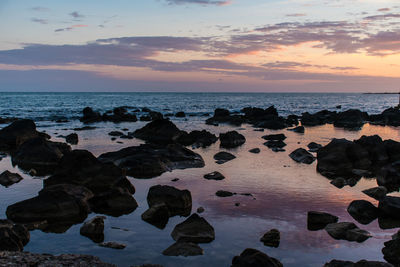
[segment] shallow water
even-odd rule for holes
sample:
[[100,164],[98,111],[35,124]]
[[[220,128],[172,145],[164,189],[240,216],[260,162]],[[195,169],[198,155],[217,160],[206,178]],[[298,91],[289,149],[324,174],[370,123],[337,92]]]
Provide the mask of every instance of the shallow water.
[[[348,131],[328,125],[307,128],[304,135],[285,130],[257,132],[249,125],[244,125],[240,128],[228,126],[209,126],[204,124],[205,117],[173,120],[179,127],[186,130],[206,129],[216,134],[234,129],[242,133],[248,141],[240,148],[228,150],[238,158],[222,165],[216,164],[211,156],[220,151],[219,142],[206,149],[194,149],[205,159],[206,167],[197,169],[176,170],[148,180],[129,178],[136,188],[135,198],[140,207],[131,214],[116,218],[108,216],[105,222],[105,241],[117,241],[127,244],[127,248],[121,251],[100,247],[78,233],[81,225],[75,225],[63,234],[54,234],[44,233],[38,230],[31,232],[31,240],[24,250],[32,252],[57,254],[70,253],[89,254],[99,256],[102,260],[124,266],[137,265],[147,263],[161,264],[167,267],[178,266],[229,266],[233,257],[249,247],[258,249],[278,259],[286,266],[322,266],[325,262],[335,259],[358,261],[362,259],[375,260],[383,260],[381,251],[383,244],[397,229],[381,230],[376,220],[368,225],[360,225],[345,211],[352,200],[365,199],[377,205],[375,200],[361,193],[362,190],[376,186],[375,179],[363,179],[354,187],[346,187],[339,189],[331,185],[330,181],[316,172],[316,162],[310,165],[299,164],[290,159],[288,153],[299,147],[304,147],[312,141],[325,145],[333,138],[357,139],[363,135],[379,134],[383,139],[393,139],[400,142],[400,128],[365,125],[361,131]],[[202,216],[215,228],[216,238],[211,244],[199,244],[204,250],[204,256],[188,257],[165,257],[160,253],[174,242],[170,235],[175,225],[186,219],[182,217],[171,218],[166,228],[161,230],[141,220],[140,216],[148,208],[146,198],[149,187],[158,184],[172,185],[181,189],[190,189],[193,200],[193,213],[200,205],[206,209]],[[311,210],[324,211],[338,216],[340,221],[351,221],[363,229],[370,231],[373,237],[361,244],[352,242],[334,240],[324,231],[307,231],[307,212]],[[111,140],[107,133],[112,130],[127,128],[132,131],[143,126],[143,122],[114,124],[110,123],[97,123],[98,129],[78,132],[80,143],[72,148],[87,149],[97,156],[105,152],[114,151],[127,146],[141,144],[140,140],[123,140],[123,145]],[[0,213],[4,218],[7,205],[35,196],[42,187],[42,179],[32,178],[11,165],[10,158],[5,158],[0,163],[0,171],[7,170],[19,172],[25,179],[9,188],[0,187]],[[52,140],[65,141],[55,136],[71,133],[69,129],[82,125],[76,120],[62,125],[42,120],[40,130],[44,130],[52,136]],[[275,153],[263,145],[262,135],[281,132],[286,134],[286,152]],[[259,240],[262,235],[272,228],[278,228],[281,233],[281,242],[279,248],[265,247]],[[226,198],[215,197],[215,192],[221,189],[239,193],[251,193],[253,197],[237,195]],[[226,179],[221,181],[211,181],[204,179],[203,175],[213,171],[219,171],[225,175]],[[261,154],[252,154],[247,151],[257,146],[261,149]],[[112,102],[111,106],[119,106],[125,104],[118,102]],[[179,178],[179,182],[172,182],[172,178]],[[239,201],[240,207],[234,206]],[[89,219],[96,215],[90,214]]]

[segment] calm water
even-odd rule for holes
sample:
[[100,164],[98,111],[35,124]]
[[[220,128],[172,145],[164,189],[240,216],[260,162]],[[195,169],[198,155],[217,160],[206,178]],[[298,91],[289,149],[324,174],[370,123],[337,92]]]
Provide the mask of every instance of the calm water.
[[[218,142],[208,148],[194,150],[203,156],[207,166],[200,169],[177,170],[149,180],[130,179],[137,189],[135,197],[140,207],[131,214],[116,218],[108,216],[105,222],[105,241],[117,241],[127,244],[127,249],[120,251],[100,247],[78,233],[81,225],[72,226],[65,234],[50,234],[39,231],[31,231],[31,240],[24,250],[33,252],[58,254],[67,253],[89,254],[99,256],[102,260],[124,266],[148,263],[155,263],[170,267],[174,266],[230,266],[232,258],[248,247],[259,249],[280,260],[286,266],[322,266],[325,262],[336,259],[357,261],[361,259],[382,260],[382,245],[397,229],[381,230],[376,220],[368,225],[361,225],[353,220],[346,210],[349,203],[356,199],[365,199],[378,204],[360,191],[377,185],[376,181],[363,179],[355,187],[339,189],[331,185],[329,180],[316,173],[316,162],[310,165],[297,164],[288,157],[289,152],[299,147],[305,147],[311,140],[326,145],[332,137],[354,139],[364,135],[379,134],[384,139],[400,140],[399,128],[366,125],[358,132],[341,130],[329,125],[307,128],[306,133],[302,135],[284,130],[276,131],[255,132],[250,126],[243,124],[242,128],[227,126],[214,127],[204,124],[205,117],[199,116],[173,120],[183,130],[206,129],[216,134],[235,129],[245,135],[247,141],[241,148],[230,150],[238,158],[221,166],[214,163],[212,156],[220,150]],[[146,94],[75,94],[23,94],[1,93],[0,98],[0,116],[30,117],[39,121],[40,129],[50,134],[53,140],[64,141],[55,136],[72,132],[71,128],[83,125],[76,120],[63,124],[56,124],[49,121],[54,116],[77,117],[82,107],[89,106],[104,111],[113,107],[125,105],[150,108],[159,111],[168,112],[182,110],[189,113],[200,114],[211,111],[216,107],[224,107],[234,110],[247,106],[266,107],[273,104],[284,114],[308,111],[312,112],[326,108],[333,109],[340,104],[345,109],[356,107],[374,114],[398,102],[397,95],[325,94]],[[199,245],[204,249],[204,255],[195,257],[165,257],[160,253],[174,242],[170,235],[176,224],[181,222],[186,218],[178,217],[171,218],[166,228],[162,231],[141,220],[140,216],[147,208],[146,197],[149,187],[156,184],[164,184],[191,191],[193,199],[193,211],[202,206],[206,211],[202,214],[215,228],[216,238],[212,243]],[[325,211],[339,216],[340,221],[353,221],[361,228],[370,231],[373,237],[361,244],[334,240],[324,230],[315,232],[307,231],[306,216],[309,210]],[[80,143],[72,148],[87,149],[96,155],[142,142],[138,140],[123,140],[123,145],[111,140],[107,133],[112,130],[126,128],[132,131],[143,126],[143,122],[117,124],[100,122],[95,130],[78,132]],[[26,179],[8,188],[0,187],[0,217],[4,217],[7,205],[35,196],[42,187],[42,179],[34,179],[11,166],[10,158],[0,160],[0,171],[7,170],[18,172]],[[275,153],[263,146],[262,135],[283,132],[288,136],[286,152]],[[265,247],[258,239],[272,227],[281,230],[281,243],[278,249]],[[240,193],[251,193],[254,197],[238,196],[219,198],[215,196],[215,192],[222,189]],[[203,175],[212,171],[219,171],[227,177],[222,181],[204,180]],[[247,151],[257,146],[261,149],[261,154],[252,154]],[[170,182],[174,178],[179,178],[179,182]],[[111,227],[123,228],[129,231],[118,230]],[[239,207],[234,206],[236,202],[242,203]],[[90,213],[89,218],[96,215]]]

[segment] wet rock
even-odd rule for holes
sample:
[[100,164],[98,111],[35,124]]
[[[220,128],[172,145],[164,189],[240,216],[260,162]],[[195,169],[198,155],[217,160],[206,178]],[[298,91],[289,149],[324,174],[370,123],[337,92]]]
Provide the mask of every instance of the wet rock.
[[293,160],[299,163],[302,163],[309,164],[313,163],[315,159],[314,156],[304,149],[303,148],[299,148],[297,149],[288,155],[293,159]]
[[268,141],[269,140],[275,140],[279,141],[278,140],[282,141],[286,139],[286,136],[285,135],[281,133],[282,134],[273,134],[262,136],[262,138]]
[[175,226],[175,227],[171,234],[172,238],[176,241],[182,242],[205,243],[211,242],[215,239],[215,235],[214,228],[202,217],[196,214],[192,214],[190,217],[183,222]]
[[380,200],[384,198],[388,192],[386,188],[383,186],[379,186],[377,187],[376,187],[364,190],[362,192],[367,195],[377,200]]
[[289,129],[286,130],[292,131],[298,133],[304,133],[305,131],[305,130],[304,126],[297,126],[297,127]]
[[113,242],[107,242],[103,243],[100,243],[99,246],[108,248],[121,250],[122,249],[126,248],[126,245],[121,243]]
[[16,151],[12,155],[12,161],[13,165],[18,165],[21,169],[26,170],[35,169],[38,175],[45,175],[53,173],[57,167],[62,157],[66,154],[71,150],[70,146],[64,143],[56,142],[52,142],[45,139],[41,137],[37,137],[29,140],[20,145]]
[[206,124],[211,125],[218,125],[218,123],[226,123],[237,126],[240,126],[245,120],[244,116],[238,115],[231,115],[229,111],[229,110],[217,108],[218,109],[215,109],[213,117],[209,118],[206,120]]
[[178,129],[174,123],[167,119],[157,119],[147,124],[142,128],[135,131],[133,134],[135,137],[152,143],[165,144],[173,143],[177,141],[181,136],[185,134],[185,132]]
[[399,191],[400,185],[400,162],[398,161],[391,164],[386,165],[378,171],[376,179],[379,186],[383,186],[387,188],[388,192]]
[[383,256],[384,254],[384,259],[390,263],[394,264],[396,266],[400,265],[400,239],[398,233],[393,236],[392,235],[392,240],[388,241],[384,243],[384,247],[382,250]]
[[80,229],[80,234],[89,238],[95,243],[99,243],[104,241],[104,219],[107,217],[101,216],[97,216],[92,219],[88,221],[85,222]]
[[389,196],[385,196],[382,200],[379,201],[378,209],[384,214],[386,214],[386,216],[393,218],[400,219],[400,197]]
[[147,144],[142,144],[144,145],[128,147],[115,152],[111,152],[100,155],[98,159],[102,162],[109,164],[115,164],[126,171],[127,175],[137,178],[152,178],[158,176],[167,171],[171,171],[175,169],[198,168],[202,168],[205,164],[203,158],[198,154],[178,144],[161,145]]
[[186,114],[182,111],[178,112],[175,114],[175,117],[177,117],[181,118],[186,117]]
[[203,249],[196,244],[197,243],[187,242],[176,242],[165,250],[164,250],[162,254],[166,256],[186,256],[184,257],[190,256],[204,255]]
[[7,187],[19,182],[20,181],[23,179],[18,173],[12,173],[7,170],[0,174],[0,184]]
[[[14,224],[8,220],[0,220],[0,251],[22,251],[25,245],[29,242],[30,238],[30,234],[28,230],[23,226],[19,224]],[[0,260],[1,262],[1,257]]]
[[273,115],[269,115],[264,117],[259,121],[257,121],[253,122],[253,126],[258,128],[262,128],[274,130],[280,130],[285,128],[288,126],[285,119],[279,116]]
[[268,256],[268,255],[255,249],[246,248],[240,255],[233,258],[231,267],[250,267],[254,266],[271,267],[283,267],[283,264],[276,259]]
[[394,266],[388,263],[375,261],[370,261],[362,260],[355,263],[350,261],[333,260],[328,263],[325,263],[324,267],[392,267]]
[[169,220],[170,215],[168,207],[165,203],[157,203],[159,204],[155,204],[152,206],[141,215],[142,220],[143,220],[155,226],[160,229],[164,229],[167,224]]
[[122,136],[125,134],[123,132],[117,131],[112,131],[107,134],[110,136],[115,136],[113,137],[118,136]]
[[193,131],[188,134],[186,132],[181,135],[177,140],[177,142],[181,144],[186,146],[191,145],[196,148],[200,147],[205,148],[211,145],[217,141],[218,140],[217,136],[205,130],[200,131],[194,130],[196,131]]
[[83,126],[85,127],[81,127],[73,128],[74,131],[80,131],[93,130],[97,128],[98,127],[90,126]]
[[329,213],[313,211],[309,211],[307,215],[307,228],[312,231],[324,229],[328,224],[335,223],[338,221],[338,217],[330,214]]
[[339,177],[334,179],[333,179],[330,183],[340,189],[344,187],[346,184],[347,186],[347,180],[341,177]]
[[0,150],[5,151],[10,151],[15,149],[26,141],[33,138],[39,137],[40,133],[36,131],[36,127],[35,123],[31,120],[24,119],[22,120],[18,120],[5,127],[0,130]]
[[169,216],[173,216],[177,215],[186,216],[190,215],[192,207],[192,199],[190,191],[186,190],[180,190],[174,187],[165,185],[155,185],[157,186],[152,186],[149,190],[147,197],[147,201],[150,208],[156,205],[160,205],[165,204],[168,208]]
[[93,256],[83,255],[78,255],[66,254],[55,256],[48,254],[35,254],[28,252],[16,252],[0,251],[0,266],[33,266],[44,267],[57,266],[80,267],[88,266],[105,267],[116,267],[116,265],[106,263],[102,262],[99,258]]
[[216,196],[221,197],[230,197],[234,195],[234,193],[228,191],[222,190],[220,190],[216,192]]
[[170,181],[175,182],[176,182],[180,180],[179,178],[175,178]]
[[218,162],[215,163],[221,164],[225,163],[236,158],[237,157],[232,154],[231,153],[222,151],[223,152],[217,152],[219,153],[215,154],[213,158]]
[[366,240],[372,236],[366,231],[358,228],[354,223],[348,222],[341,222],[339,223],[334,223],[328,224],[325,228],[329,235],[335,239],[342,240],[355,241],[360,243],[365,241]]
[[108,215],[116,217],[126,214],[129,214],[135,210],[138,206],[137,201],[133,198],[132,193],[128,188],[115,187],[101,193],[98,193],[92,198],[89,201],[91,207],[94,212]]
[[270,140],[266,142],[263,144],[269,148],[274,149],[280,149],[286,146],[286,143],[282,142],[284,141],[278,140]]
[[204,212],[206,210],[202,207],[200,207],[197,209],[197,213],[199,213],[199,214]]
[[369,115],[369,120],[372,124],[383,125],[396,126],[400,126],[400,110],[397,108],[389,108],[385,110],[380,114]]
[[250,149],[249,152],[255,154],[256,154],[260,153],[260,149],[258,148],[252,148],[254,149]]
[[225,176],[223,175],[219,172],[215,171],[216,172],[209,173],[205,175],[204,176],[205,179],[210,180],[221,180],[225,179]]
[[310,143],[306,146],[308,147],[310,152],[318,152],[318,151],[322,146],[323,145],[313,142]]
[[338,113],[334,121],[334,126],[336,127],[340,127],[348,129],[360,129],[368,118],[368,114],[359,110],[353,109],[351,109],[346,111]]
[[76,133],[72,133],[70,134],[65,137],[67,143],[74,145],[78,144],[79,138],[78,140],[78,135]]
[[377,218],[379,213],[378,208],[377,208],[371,203],[365,200],[355,200],[350,203],[350,204],[347,209],[347,210],[352,217],[357,221],[362,224],[368,224]]
[[240,134],[236,131],[232,131],[225,133],[221,133],[219,136],[220,142],[221,142],[220,146],[226,148],[234,148],[240,146],[246,142],[246,140],[244,136]]
[[137,118],[135,114],[128,113],[128,112],[126,107],[118,107],[114,108],[111,115],[110,115],[106,113],[102,115],[102,120],[105,121],[110,121],[115,123],[126,122],[136,122],[137,120]]
[[307,112],[302,114],[301,121],[303,126],[313,126],[322,125],[328,123],[334,123],[332,122],[336,119],[337,113],[338,112],[334,112],[326,110],[323,110],[316,113],[312,114],[311,114]]
[[93,111],[94,110],[90,107],[86,107],[82,110],[83,116],[84,117],[80,118],[80,121],[86,123],[90,123],[102,121],[101,113]]
[[280,233],[277,229],[273,229],[264,234],[260,241],[264,243],[265,246],[276,247],[278,247],[280,242]]

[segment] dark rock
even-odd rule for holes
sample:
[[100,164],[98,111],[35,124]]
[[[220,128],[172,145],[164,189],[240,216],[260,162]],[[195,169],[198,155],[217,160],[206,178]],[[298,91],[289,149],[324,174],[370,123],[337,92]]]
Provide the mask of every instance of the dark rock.
[[262,136],[262,138],[268,141],[271,140],[282,141],[286,139],[286,136],[285,135],[281,133],[282,134],[273,134]]
[[209,243],[215,239],[215,235],[214,228],[203,218],[196,214],[192,214],[190,217],[183,222],[175,226],[174,230],[171,234],[172,238],[176,241],[182,242],[205,243]]
[[308,144],[307,147],[308,147],[310,152],[318,152],[318,150],[323,146],[314,142],[312,142]]
[[228,191],[222,190],[220,190],[216,192],[216,196],[221,197],[230,197],[234,195],[234,193]]
[[211,145],[217,141],[219,139],[215,135],[205,130],[200,131],[194,130],[196,131],[193,131],[188,134],[186,132],[181,135],[177,140],[177,142],[181,144],[186,146],[191,145],[193,145],[193,147],[200,147],[205,148]]
[[[132,195],[132,191],[129,191],[130,185],[128,188],[124,188],[118,187],[111,188],[107,191],[100,193],[98,193],[92,198],[89,201],[91,207],[94,212],[113,216],[117,217],[125,214],[129,214],[135,210],[138,206],[136,201]],[[128,180],[127,183],[131,183]]]
[[100,155],[98,159],[102,162],[110,164],[114,163],[125,170],[128,175],[137,178],[152,178],[158,176],[167,171],[171,171],[175,169],[197,168],[201,168],[205,165],[204,161],[200,155],[178,144],[161,145],[143,144],[144,145],[128,147],[115,152],[111,152]]
[[358,222],[362,224],[368,224],[377,218],[379,213],[378,209],[374,205],[369,202],[365,200],[355,200],[350,203],[350,204],[347,209],[347,210],[352,217]]
[[396,163],[389,164],[385,166],[378,171],[376,179],[379,186],[383,186],[387,188],[388,192],[399,191],[400,185],[400,162],[394,162]]
[[340,177],[333,179],[330,183],[340,189],[344,187],[344,186],[348,184],[346,179],[342,178],[343,177]]
[[280,243],[280,233],[277,229],[273,229],[264,234],[260,241],[264,243],[265,246],[276,247],[278,247]]
[[341,222],[339,223],[334,223],[328,224],[325,228],[329,235],[335,239],[342,240],[355,241],[360,243],[365,241],[366,240],[372,236],[366,231],[358,228],[354,223],[348,222]]
[[170,215],[168,207],[165,203],[158,203],[153,205],[141,215],[142,220],[143,220],[157,227],[157,228],[164,229],[167,224],[169,220]]
[[233,258],[231,267],[283,267],[283,264],[276,259],[268,256],[268,255],[255,249],[246,248],[240,255],[241,256],[236,256]]
[[68,135],[65,138],[67,143],[74,145],[78,144],[78,135],[76,133],[72,133]]
[[109,115],[106,113],[102,115],[102,120],[105,121],[110,121],[115,123],[126,122],[136,122],[137,120],[137,118],[135,114],[131,114],[127,112],[127,108],[125,107],[116,107],[118,108],[114,108],[112,112],[114,114],[110,115]]
[[107,134],[110,136],[120,136],[124,135],[124,133],[119,131],[112,131]]
[[332,123],[336,119],[337,113],[335,112],[330,111],[326,110],[323,110],[316,113],[312,114],[311,114],[307,112],[302,114],[301,121],[303,126],[313,126],[322,125],[328,123]]
[[147,201],[150,208],[157,205],[165,204],[168,208],[169,216],[173,216],[177,215],[186,216],[190,215],[192,207],[192,199],[190,191],[186,190],[180,190],[174,187],[165,185],[155,185],[157,186],[152,186],[149,190],[147,197]]
[[249,152],[252,153],[256,154],[260,153],[260,149],[258,148],[252,148],[254,149],[250,149]]
[[82,112],[84,117],[80,118],[80,121],[86,123],[90,123],[102,121],[101,113],[93,111],[94,110],[90,107],[85,107]]
[[394,266],[388,263],[375,261],[370,261],[362,260],[355,263],[350,261],[333,260],[328,263],[325,264],[324,267],[392,267]]
[[17,183],[23,179],[18,173],[12,173],[7,170],[0,174],[0,184],[7,187],[16,183]]
[[389,217],[393,218],[400,219],[400,197],[389,196],[385,196],[384,198],[379,201],[378,209],[384,214],[385,214]]
[[353,109],[351,109],[346,111],[338,113],[334,121],[334,126],[336,127],[340,127],[348,129],[360,129],[368,118],[368,114],[359,110]]
[[104,241],[104,221],[105,217],[103,216],[97,216],[84,223],[80,229],[80,234],[87,237],[96,243],[99,243]]
[[181,118],[186,117],[186,114],[182,111],[178,112],[174,115],[177,117]]
[[[0,251],[22,251],[25,245],[29,242],[30,238],[30,234],[28,230],[23,226],[18,224],[14,224],[8,220],[0,220]],[[1,254],[0,256],[0,262],[1,260]]]
[[327,225],[331,223],[335,223],[338,221],[338,217],[330,214],[328,213],[313,211],[309,211],[307,217],[307,228],[312,231],[324,229]]
[[164,250],[162,254],[166,256],[186,256],[184,257],[190,256],[204,255],[203,249],[196,244],[191,242],[176,242],[165,250]]
[[225,133],[221,133],[219,136],[220,142],[221,142],[220,146],[226,148],[234,148],[240,146],[246,142],[246,140],[244,136],[240,134],[236,131],[232,131]]
[[199,214],[204,212],[206,210],[202,207],[200,207],[197,209],[197,213],[199,213]]
[[232,154],[227,152],[221,151],[223,152],[217,152],[219,153],[215,154],[213,158],[217,161],[218,164],[222,164],[229,161],[234,159],[237,157]]
[[14,122],[0,130],[0,150],[5,151],[10,151],[15,149],[26,141],[33,138],[39,137],[40,133],[36,131],[36,127],[35,123],[31,120],[24,119],[22,120],[18,120]]
[[289,129],[287,130],[292,131],[298,133],[304,133],[305,131],[305,130],[304,126],[297,126],[297,127]]
[[282,142],[284,141],[278,140],[270,140],[266,142],[263,144],[269,148],[273,149],[274,148],[282,148],[286,146],[286,143]]
[[384,259],[390,263],[394,264],[395,266],[399,266],[400,264],[400,239],[398,233],[393,236],[392,235],[392,240],[388,241],[384,243],[384,247],[382,250],[383,256],[384,254]]
[[72,129],[75,131],[80,131],[93,130],[97,128],[98,127],[90,126],[83,126],[85,127],[80,127]]
[[181,136],[185,134],[185,132],[178,129],[176,125],[167,119],[157,119],[147,124],[142,128],[135,131],[133,134],[135,137],[152,143],[167,144],[176,142]]
[[109,248],[116,249],[120,250],[126,248],[126,245],[121,243],[113,242],[108,242],[104,243],[100,243],[99,246]]
[[288,155],[295,161],[301,163],[309,164],[313,163],[315,159],[314,156],[304,149],[303,148],[299,148],[297,149]]
[[362,192],[367,195],[377,200],[380,200],[384,198],[388,192],[386,188],[383,186],[379,186],[377,187],[376,187],[364,190]]
[[219,172],[216,171],[205,175],[204,174],[204,178],[208,180],[221,180],[225,179],[225,176],[223,175]]
[[170,181],[175,182],[176,182],[180,180],[179,178],[175,178]]

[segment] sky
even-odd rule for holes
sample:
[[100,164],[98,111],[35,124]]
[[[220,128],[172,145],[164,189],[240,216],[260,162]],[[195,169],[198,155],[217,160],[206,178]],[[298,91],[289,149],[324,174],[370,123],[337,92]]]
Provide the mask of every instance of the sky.
[[400,92],[400,2],[392,0],[112,0],[67,0],[0,0],[0,91],[85,91],[208,92]]

